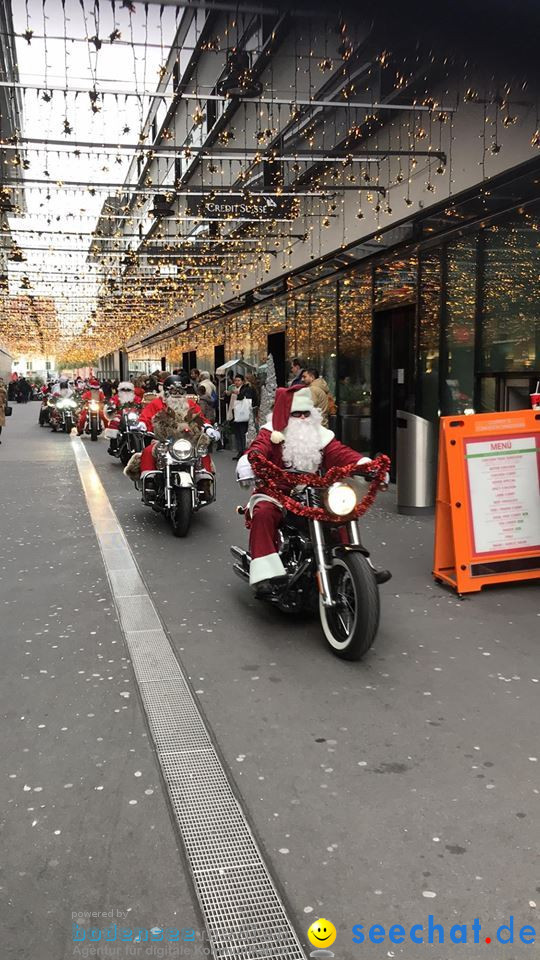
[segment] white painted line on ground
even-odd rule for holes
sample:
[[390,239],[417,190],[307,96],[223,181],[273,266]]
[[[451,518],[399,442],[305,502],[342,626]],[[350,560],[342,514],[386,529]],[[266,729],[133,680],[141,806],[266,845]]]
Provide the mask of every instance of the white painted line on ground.
[[122,630],[125,637],[173,809],[179,827],[215,959],[242,960],[305,960],[305,955],[243,811],[235,795],[182,669],[175,655],[123,531],[84,444],[78,437],[72,437],[71,441],[92,521],[101,551]]

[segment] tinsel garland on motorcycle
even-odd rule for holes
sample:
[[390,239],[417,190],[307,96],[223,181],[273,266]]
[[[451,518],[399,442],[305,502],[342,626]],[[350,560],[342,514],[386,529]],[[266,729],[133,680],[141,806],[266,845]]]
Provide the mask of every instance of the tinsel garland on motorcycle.
[[[350,519],[357,519],[365,513],[373,503],[378,492],[385,484],[391,461],[386,455],[380,454],[367,465],[351,464],[341,467],[333,467],[323,476],[311,474],[293,473],[277,466],[256,451],[248,452],[248,459],[257,477],[257,491],[272,497],[290,512],[313,521],[318,521],[335,524],[338,518],[321,507],[310,507],[300,503],[282,490],[278,484],[288,487],[289,491],[300,485],[308,485],[314,487],[327,487],[356,473],[375,475],[367,491],[350,515]],[[249,513],[245,513],[246,527],[250,525]]]

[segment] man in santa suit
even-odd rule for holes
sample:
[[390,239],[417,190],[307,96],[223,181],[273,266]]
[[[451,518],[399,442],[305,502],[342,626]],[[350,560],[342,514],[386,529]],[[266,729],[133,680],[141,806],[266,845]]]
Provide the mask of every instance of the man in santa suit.
[[[301,473],[324,474],[332,467],[342,467],[352,464],[365,465],[371,462],[370,458],[360,457],[357,452],[338,441],[332,431],[322,426],[322,414],[314,405],[310,388],[294,386],[277,389],[271,421],[264,425],[244,456],[239,460],[237,474],[239,481],[245,481],[255,476],[248,458],[253,451],[259,453],[278,467]],[[285,569],[277,550],[277,536],[285,511],[278,501],[265,494],[262,488],[256,487],[248,507],[251,519],[249,550],[251,558],[250,571],[250,583],[260,595],[271,589],[272,581],[285,575]],[[374,570],[377,583],[383,583],[391,578],[390,571]],[[284,493],[290,489],[284,484]]]
[[[131,410],[135,412],[140,411],[141,405],[139,400],[137,399],[134,384],[128,381],[124,381],[119,383],[116,394],[112,396],[108,403],[108,411],[109,419],[107,428],[104,432],[104,437],[110,441],[108,453],[114,454],[117,447],[119,431],[123,414],[127,413]],[[114,413],[110,413],[110,408],[114,408]]]
[[[186,396],[181,376],[171,375],[164,380],[164,397],[158,396],[142,409],[140,420],[150,432],[154,429],[154,418],[160,414],[170,412],[174,414],[177,419],[200,426],[211,439],[219,439],[219,433],[203,415],[201,409],[195,400]],[[155,463],[153,445],[149,445],[142,451],[140,463],[140,472],[142,476],[147,472],[155,470]],[[201,459],[204,469],[214,472],[211,456],[207,454]],[[128,467],[126,471],[129,477]]]
[[80,437],[83,434],[86,422],[88,411],[88,406],[91,400],[95,400],[99,401],[99,414],[103,427],[107,427],[107,422],[103,410],[103,405],[105,401],[105,396],[103,392],[100,388],[100,383],[96,378],[91,377],[88,382],[88,388],[82,394],[81,399],[83,403],[83,407],[77,425],[77,432]]

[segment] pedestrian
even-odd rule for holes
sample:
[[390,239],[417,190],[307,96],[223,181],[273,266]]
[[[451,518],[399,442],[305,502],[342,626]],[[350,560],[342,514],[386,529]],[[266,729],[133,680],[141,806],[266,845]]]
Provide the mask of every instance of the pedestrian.
[[[7,406],[8,390],[4,381],[1,377],[0,379],[0,435],[2,432],[2,430],[5,425],[6,417]],[[2,442],[0,439],[0,443]]]
[[302,376],[304,372],[304,368],[302,363],[299,358],[296,357],[291,360],[291,371],[292,379],[289,386],[294,386],[302,384]]
[[258,425],[258,418],[260,402],[260,391],[261,389],[260,384],[255,374],[248,374],[246,377],[246,381],[253,390],[252,406],[255,424]]
[[234,382],[237,392],[234,398],[233,415],[234,421],[234,430],[237,447],[237,454],[232,460],[239,460],[245,451],[246,447],[246,437],[248,428],[249,416],[255,394],[251,385],[246,382],[245,377],[241,374],[237,373],[234,378]]
[[205,386],[200,385],[198,389],[198,402],[203,414],[209,422],[213,424],[215,421],[216,413],[215,406]]
[[323,377],[319,376],[319,371],[315,368],[307,368],[303,373],[302,378],[302,382],[310,389],[314,405],[322,412],[322,425],[328,428],[328,417],[335,409],[335,403],[331,395],[327,384]]
[[101,388],[106,400],[108,401],[111,399],[113,391],[113,386],[111,380],[109,378],[102,380]]
[[32,389],[29,382],[25,377],[20,377],[18,385],[18,389],[21,402],[25,404],[27,403],[32,392]]

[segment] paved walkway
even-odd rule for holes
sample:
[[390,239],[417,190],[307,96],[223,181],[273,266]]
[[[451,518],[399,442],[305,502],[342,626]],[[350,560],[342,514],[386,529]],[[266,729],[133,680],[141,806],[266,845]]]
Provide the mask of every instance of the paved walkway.
[[[432,521],[398,517],[389,493],[364,521],[364,536],[379,563],[393,568],[394,578],[383,590],[383,616],[376,646],[363,664],[343,664],[326,652],[317,623],[285,618],[256,602],[231,572],[227,547],[245,536],[233,506],[241,500],[227,451],[218,455],[219,503],[196,517],[188,541],[175,541],[162,518],[145,509],[102,443],[85,443],[232,777],[304,947],[306,926],[317,916],[326,916],[337,926],[336,959],[395,957],[417,960],[423,951],[434,960],[485,956],[485,939],[513,914],[517,928],[537,921],[540,886],[537,865],[540,746],[538,717],[540,606],[538,585],[491,589],[462,602],[431,580]],[[16,407],[0,446],[0,566],[4,759],[0,801],[4,813],[3,956],[60,960],[73,956],[71,914],[79,910],[129,910],[136,926],[163,925],[202,928],[178,844],[69,440],[37,428],[37,405]],[[425,924],[430,913],[447,929],[445,946],[352,943],[352,925]],[[451,924],[482,920],[482,942],[465,947],[447,942]],[[532,955],[517,937],[514,946],[491,946],[498,960]]]

